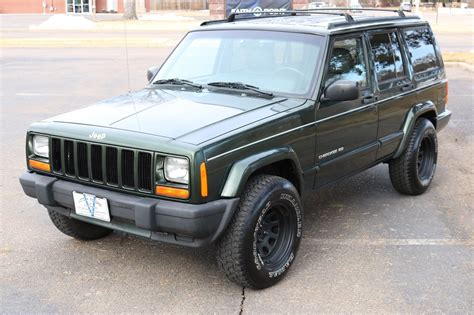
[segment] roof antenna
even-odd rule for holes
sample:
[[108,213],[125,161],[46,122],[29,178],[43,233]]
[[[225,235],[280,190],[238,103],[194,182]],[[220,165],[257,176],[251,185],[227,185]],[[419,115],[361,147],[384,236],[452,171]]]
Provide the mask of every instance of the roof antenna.
[[130,76],[129,61],[128,47],[127,32],[127,27],[126,25],[127,21],[128,20],[124,19],[124,34],[125,44],[126,62],[127,77],[128,85],[128,91],[130,94],[131,90]]
[[128,88],[128,94],[131,98],[135,114],[135,117],[137,122],[138,130],[141,131],[141,127],[139,119],[138,120],[137,110],[133,95],[131,91],[130,71],[129,62],[128,46],[127,33],[127,24],[126,26],[127,21],[128,20],[124,19],[124,35],[125,43],[126,63],[127,76]]

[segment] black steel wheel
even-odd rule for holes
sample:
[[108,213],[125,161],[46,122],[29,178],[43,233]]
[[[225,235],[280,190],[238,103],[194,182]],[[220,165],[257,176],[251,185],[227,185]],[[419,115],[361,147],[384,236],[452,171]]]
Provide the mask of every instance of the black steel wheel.
[[262,264],[269,270],[275,271],[278,270],[284,266],[288,259],[295,241],[295,231],[297,223],[296,215],[294,211],[290,211],[283,205],[273,205],[267,212],[263,214],[261,222],[256,227],[256,235],[255,239],[257,254]]
[[430,178],[433,172],[433,168],[436,166],[434,162],[436,157],[435,154],[435,146],[431,137],[425,136],[421,141],[419,148],[418,146],[417,161],[417,173],[420,180],[426,180]]
[[431,183],[435,173],[437,162],[438,147],[436,131],[432,123],[428,119],[420,118],[415,124],[404,153],[397,158],[390,161],[389,166],[390,177],[392,184],[397,191],[403,194],[412,195],[418,195],[423,193],[427,190]]
[[280,281],[287,273],[295,258],[302,235],[302,208],[299,195],[295,187],[287,180],[280,177],[268,175],[258,175],[251,179],[247,185],[235,214],[227,230],[218,242],[216,255],[218,264],[229,279],[243,286],[258,289],[266,288]]

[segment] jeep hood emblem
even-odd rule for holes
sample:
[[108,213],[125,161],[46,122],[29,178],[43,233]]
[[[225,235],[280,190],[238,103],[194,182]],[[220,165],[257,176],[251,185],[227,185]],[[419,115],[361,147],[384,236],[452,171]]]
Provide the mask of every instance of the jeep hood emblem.
[[106,138],[106,133],[101,133],[91,132],[93,133],[89,134],[89,139],[100,140],[102,140]]

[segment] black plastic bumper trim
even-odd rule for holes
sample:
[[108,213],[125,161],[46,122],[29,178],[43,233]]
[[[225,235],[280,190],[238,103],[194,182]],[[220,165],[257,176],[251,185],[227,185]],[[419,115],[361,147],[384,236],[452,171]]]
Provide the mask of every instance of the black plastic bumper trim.
[[[215,241],[222,233],[230,221],[239,202],[239,198],[221,199],[202,204],[191,204],[138,196],[108,190],[67,181],[53,177],[27,172],[20,177],[20,182],[26,195],[38,199],[39,203],[52,210],[60,212],[76,219],[141,236],[145,236],[155,240],[195,247],[204,246]],[[74,205],[72,191],[93,194],[102,198],[107,198],[112,221],[108,223],[80,216],[73,211]]]

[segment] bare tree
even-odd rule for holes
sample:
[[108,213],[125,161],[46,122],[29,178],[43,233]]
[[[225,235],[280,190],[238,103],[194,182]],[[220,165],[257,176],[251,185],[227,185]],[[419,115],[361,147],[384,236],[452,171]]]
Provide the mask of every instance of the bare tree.
[[129,20],[134,20],[138,19],[136,9],[136,0],[124,0],[124,13],[123,18]]

